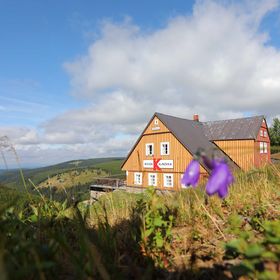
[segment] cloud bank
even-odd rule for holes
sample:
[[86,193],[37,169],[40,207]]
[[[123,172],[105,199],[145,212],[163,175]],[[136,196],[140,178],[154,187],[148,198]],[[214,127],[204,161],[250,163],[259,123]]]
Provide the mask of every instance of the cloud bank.
[[[183,15],[170,18],[164,27],[148,32],[135,25],[131,19],[120,23],[104,21],[101,25],[100,35],[89,47],[87,53],[72,61],[64,64],[65,69],[69,74],[73,95],[89,102],[87,107],[68,111],[44,123],[38,128],[20,128],[10,136],[22,152],[23,157],[28,154],[32,155],[34,163],[42,154],[49,155],[44,159],[51,163],[73,158],[118,155],[125,155],[151,116],[156,111],[192,119],[193,113],[198,113],[201,120],[208,120],[239,117],[250,114],[264,114],[269,118],[279,114],[280,94],[280,51],[269,44],[269,33],[260,32],[260,24],[269,13],[278,9],[278,1],[245,1],[238,4],[226,3],[222,1],[196,1],[191,15]],[[1,128],[0,133],[8,133],[9,128]]]

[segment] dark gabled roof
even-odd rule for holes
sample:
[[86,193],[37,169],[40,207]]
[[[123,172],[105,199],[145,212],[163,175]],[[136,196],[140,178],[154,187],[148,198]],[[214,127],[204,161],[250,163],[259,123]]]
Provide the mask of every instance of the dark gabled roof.
[[[193,155],[200,149],[204,150],[208,156],[217,155],[215,156],[226,158],[229,162],[233,161],[213,143],[208,140],[204,133],[203,126],[201,122],[175,117],[159,113],[154,113],[170,131],[185,148]],[[202,162],[202,166],[207,170],[209,169]],[[233,165],[237,166],[234,162]]]
[[201,123],[196,121],[175,117],[159,113],[154,114],[159,118],[162,122],[170,131],[181,143],[186,148],[193,154],[197,152],[198,148],[201,148],[205,150],[210,150],[214,148],[212,143],[208,141],[203,132],[203,127]]
[[[264,116],[260,116],[236,119],[206,122],[202,122],[185,119],[159,113],[155,113],[129,153],[125,161],[122,166],[123,166],[139,142],[147,128],[155,116],[163,123],[180,143],[193,155],[201,148],[210,157],[214,155],[218,157],[224,157],[230,164],[234,168],[239,167],[226,153],[219,149],[217,145],[210,141],[219,140],[231,140],[252,139],[256,139],[260,128],[264,119]],[[202,163],[200,164],[208,171],[210,170]]]
[[263,119],[264,121],[264,116],[254,116],[256,117],[241,118],[237,119],[225,120],[205,122],[201,124],[203,124],[203,130],[206,137],[211,141],[216,140],[227,140],[256,139],[261,126]]

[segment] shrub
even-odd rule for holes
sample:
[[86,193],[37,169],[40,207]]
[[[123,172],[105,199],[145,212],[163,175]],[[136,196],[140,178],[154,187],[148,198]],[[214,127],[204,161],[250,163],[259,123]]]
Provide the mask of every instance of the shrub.
[[280,221],[264,221],[263,223],[259,222],[259,229],[261,233],[260,240],[256,240],[256,235],[252,228],[249,230],[239,232],[239,238],[227,242],[225,246],[226,252],[225,258],[241,258],[241,262],[231,267],[231,270],[234,277],[248,276],[252,279],[277,279],[280,272]]

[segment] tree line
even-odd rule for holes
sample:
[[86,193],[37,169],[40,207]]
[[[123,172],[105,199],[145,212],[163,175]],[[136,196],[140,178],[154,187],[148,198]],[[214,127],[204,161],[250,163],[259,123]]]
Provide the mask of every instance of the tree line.
[[271,127],[269,129],[269,133],[272,147],[273,146],[280,146],[280,122],[279,118],[274,118]]

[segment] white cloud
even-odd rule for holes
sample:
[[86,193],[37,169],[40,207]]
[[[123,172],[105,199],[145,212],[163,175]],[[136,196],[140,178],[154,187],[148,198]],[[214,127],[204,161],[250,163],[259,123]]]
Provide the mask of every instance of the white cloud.
[[[50,157],[61,153],[57,162],[71,154],[72,158],[82,156],[125,155],[151,116],[156,111],[183,117],[191,118],[193,113],[198,113],[203,120],[223,119],[242,116],[250,112],[254,114],[265,114],[269,118],[279,114],[280,94],[280,51],[269,44],[269,34],[259,31],[260,23],[268,13],[278,8],[278,0],[266,1],[244,1],[237,4],[229,4],[224,1],[197,1],[191,15],[182,15],[169,19],[165,27],[147,33],[127,19],[123,23],[103,22],[101,34],[88,48],[88,52],[72,62],[65,63],[65,68],[70,75],[73,96],[88,100],[88,107],[68,111],[41,125],[40,132],[26,131],[26,136],[20,136],[18,142],[23,143],[38,141],[42,145],[58,144],[62,146],[54,152],[49,147]],[[119,133],[122,137],[118,138]]]
[[4,136],[8,136],[9,140],[10,138],[11,143],[21,144],[23,145],[38,144],[39,142],[37,131],[34,129],[29,128],[25,127],[17,127],[5,126],[7,127],[2,126],[1,128],[0,126],[0,137]]
[[[165,27],[148,34],[142,33],[140,28],[129,22],[122,24],[104,23],[101,37],[90,46],[87,54],[74,62],[65,64],[66,69],[70,74],[73,87],[73,93],[77,96],[87,98],[100,111],[104,109],[104,116],[110,109],[110,98],[114,104],[114,122],[127,123],[119,114],[123,109],[124,99],[137,101],[139,108],[144,106],[148,114],[167,104],[174,107],[175,115],[178,104],[184,104],[185,112],[194,107],[201,107],[201,113],[211,117],[218,117],[220,111],[240,113],[247,111],[275,114],[279,108],[275,105],[280,101],[280,51],[267,45],[268,35],[263,33],[259,33],[257,29],[262,19],[266,14],[277,6],[277,1],[249,1],[246,5],[238,6],[224,5],[209,1],[200,1],[195,5],[193,15],[177,17],[170,20]],[[134,116],[134,109],[127,108],[125,118],[129,119]],[[115,99],[115,90],[122,91],[122,99]],[[101,119],[108,121],[106,117]]]

